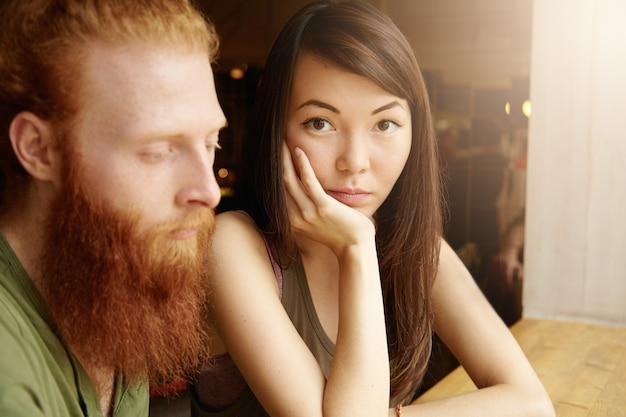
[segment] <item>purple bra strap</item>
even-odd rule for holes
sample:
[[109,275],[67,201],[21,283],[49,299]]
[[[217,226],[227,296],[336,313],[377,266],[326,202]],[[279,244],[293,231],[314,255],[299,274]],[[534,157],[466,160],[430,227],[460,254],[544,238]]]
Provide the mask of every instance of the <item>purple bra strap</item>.
[[274,248],[267,240],[263,235],[263,240],[265,244],[274,272],[277,281],[279,292],[279,297],[282,301],[283,291],[283,279],[282,270],[279,265],[277,260],[277,256]]

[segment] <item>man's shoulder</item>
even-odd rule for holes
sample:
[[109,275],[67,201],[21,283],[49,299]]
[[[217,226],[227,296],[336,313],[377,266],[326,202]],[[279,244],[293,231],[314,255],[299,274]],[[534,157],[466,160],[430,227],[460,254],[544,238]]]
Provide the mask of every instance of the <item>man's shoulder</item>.
[[[14,334],[17,337],[21,338],[22,336],[20,330],[24,327],[28,320],[19,303],[15,298],[13,293],[8,290],[4,283],[4,281],[7,277],[0,272],[0,277],[3,277],[3,282],[0,282],[0,340],[3,341]],[[3,342],[0,346],[0,351],[2,350]]]
[[[99,400],[94,396],[96,391],[89,387],[88,377],[77,363],[73,363],[67,349],[51,328],[44,322],[26,312],[5,288],[0,285],[0,416],[41,416],[48,415],[83,416],[80,397],[90,410],[90,414],[96,414],[93,407],[99,407]],[[134,385],[126,385],[122,387],[114,417],[148,417],[148,389],[145,383]]]
[[[42,413],[40,406],[43,399],[41,392],[42,388],[40,371],[45,371],[34,366],[38,361],[32,349],[28,320],[13,297],[4,286],[0,286],[0,376],[0,399],[0,415],[28,415],[28,413]],[[27,397],[32,397],[32,401],[27,401]]]
[[0,337],[3,341],[8,338],[16,338],[17,342],[25,344],[29,342],[29,333],[34,331],[38,333],[38,327],[49,327],[43,318],[37,304],[33,288],[23,281],[28,278],[17,276],[4,262],[0,256]]
[[[51,402],[57,405],[59,397],[58,391],[60,378],[64,380],[60,385],[69,387],[74,381],[66,376],[71,374],[71,365],[67,358],[67,352],[59,339],[33,306],[27,303],[28,297],[21,298],[10,285],[6,285],[11,276],[4,275],[0,288],[0,376],[0,397],[10,395],[19,400],[20,407],[41,411],[41,407],[46,408]],[[28,402],[29,397],[33,403]]]
[[25,299],[18,299],[15,294],[4,285],[0,285],[0,362],[5,366],[23,366],[26,373],[26,362],[33,362],[32,355],[42,351],[50,351],[50,340],[60,345],[60,341],[42,317],[37,314],[37,310],[31,305],[25,304]]

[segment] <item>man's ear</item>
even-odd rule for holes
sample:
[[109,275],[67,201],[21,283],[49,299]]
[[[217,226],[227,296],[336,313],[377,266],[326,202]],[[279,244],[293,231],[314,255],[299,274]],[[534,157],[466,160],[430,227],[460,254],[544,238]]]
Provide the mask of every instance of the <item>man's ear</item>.
[[51,124],[30,112],[24,111],[16,115],[12,121],[9,128],[9,134],[15,154],[23,167],[30,175],[37,179],[44,181],[54,181],[60,172],[57,143]]

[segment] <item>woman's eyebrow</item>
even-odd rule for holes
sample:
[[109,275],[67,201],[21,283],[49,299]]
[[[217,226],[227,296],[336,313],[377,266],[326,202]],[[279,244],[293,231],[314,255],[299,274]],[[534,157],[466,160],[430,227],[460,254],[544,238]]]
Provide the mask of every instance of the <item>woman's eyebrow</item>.
[[[319,100],[312,99],[308,100],[299,106],[298,109],[308,106],[314,106],[326,109],[331,111],[337,114],[340,114],[340,111],[335,107],[329,104]],[[378,108],[373,110],[371,114],[374,115],[381,112],[395,107],[399,107],[404,108],[400,102],[396,100],[393,101]]]
[[337,114],[340,114],[340,111],[335,107],[327,103],[318,100],[312,99],[305,102],[298,107],[298,109],[300,109],[306,106],[314,106],[323,108],[331,111]]
[[391,108],[398,107],[404,108],[400,102],[396,100],[393,101],[376,109],[372,111],[372,115],[374,115],[383,111]]

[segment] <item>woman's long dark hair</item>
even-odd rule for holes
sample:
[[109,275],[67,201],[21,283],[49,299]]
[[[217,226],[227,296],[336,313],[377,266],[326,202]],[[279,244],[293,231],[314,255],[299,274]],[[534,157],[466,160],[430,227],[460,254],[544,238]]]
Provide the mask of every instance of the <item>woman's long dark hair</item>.
[[255,195],[247,209],[270,241],[283,248],[291,258],[297,250],[288,218],[282,175],[281,148],[285,137],[286,111],[295,66],[302,52],[311,53],[350,72],[366,77],[387,91],[408,101],[412,116],[412,146],[406,165],[390,194],[375,215],[377,226],[377,245],[385,307],[391,371],[391,405],[411,400],[424,375],[431,351],[432,319],[430,296],[437,267],[442,226],[440,182],[435,140],[426,87],[413,51],[405,37],[390,19],[366,1],[321,1],[306,6],[291,18],[277,38],[269,55],[258,89],[252,135],[251,151],[257,164],[249,171],[246,194],[251,191]]

